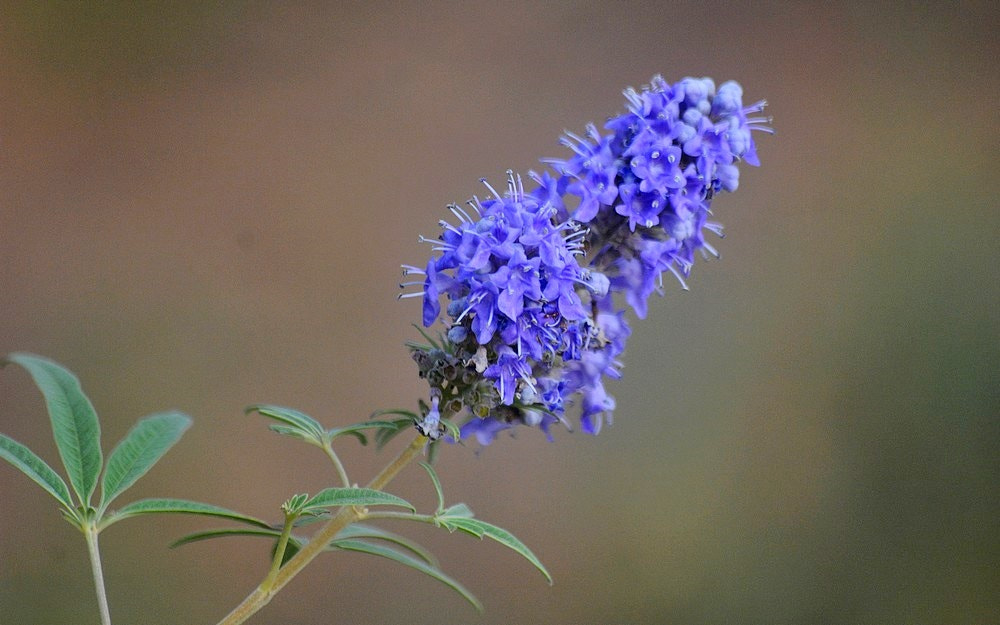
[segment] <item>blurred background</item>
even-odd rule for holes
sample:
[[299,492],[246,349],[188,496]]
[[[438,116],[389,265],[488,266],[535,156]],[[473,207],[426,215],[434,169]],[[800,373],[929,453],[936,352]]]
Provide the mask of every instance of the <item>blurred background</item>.
[[[166,495],[212,502],[276,521],[288,495],[334,485],[334,475],[319,451],[269,432],[261,418],[241,415],[255,401],[295,406],[332,426],[363,420],[374,408],[413,408],[426,393],[403,346],[420,314],[417,300],[396,301],[401,263],[423,264],[431,251],[416,236],[436,236],[446,203],[482,193],[481,176],[502,187],[505,170],[537,168],[539,157],[566,155],[557,137],[623,110],[622,89],[661,73],[671,82],[688,75],[740,80],[747,103],[766,98],[778,135],[756,135],[762,168],[744,167],[740,190],[712,204],[727,233],[720,261],[699,263],[685,293],[670,280],[645,321],[634,325],[613,425],[596,437],[559,431],[551,444],[537,431],[444,449],[438,464],[448,502],[466,501],[480,517],[509,529],[534,549],[556,578],[552,588],[526,562],[494,543],[423,527],[403,528],[429,547],[487,606],[483,616],[431,578],[356,553],[330,556],[308,568],[251,623],[626,624],[686,623],[998,623],[1000,580],[1000,354],[998,41],[999,13],[994,3],[545,3],[92,3],[10,2],[0,13],[0,352],[23,350],[50,356],[76,372],[101,416],[106,453],[140,416],[174,407],[192,414],[196,424],[158,466],[120,501]],[[170,550],[168,543],[213,521],[175,517],[140,519],[114,526],[101,536],[112,614],[119,623],[216,623],[265,573],[269,544],[235,538]],[[83,540],[61,520],[52,499],[5,462],[0,465],[0,624],[98,622]],[[42,398],[23,369],[0,371],[0,430],[59,464]],[[353,479],[364,483],[404,442],[378,454],[345,440],[344,458]],[[427,509],[435,502],[425,474],[413,466],[390,489]]]

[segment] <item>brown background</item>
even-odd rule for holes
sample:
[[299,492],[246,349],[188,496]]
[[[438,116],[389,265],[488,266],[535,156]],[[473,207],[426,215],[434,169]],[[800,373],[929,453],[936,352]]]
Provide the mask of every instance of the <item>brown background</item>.
[[[242,406],[263,401],[298,407],[332,426],[360,420],[376,407],[413,407],[425,391],[401,344],[416,337],[419,304],[395,301],[400,263],[423,264],[429,252],[416,235],[435,236],[444,205],[481,192],[480,176],[502,186],[504,170],[536,168],[538,157],[565,155],[556,138],[622,109],[620,90],[662,72],[670,81],[694,74],[741,81],[748,102],[767,97],[778,136],[758,136],[762,169],[745,168],[739,193],[720,197],[712,207],[727,229],[720,262],[699,263],[686,294],[671,284],[631,340],[614,425],[596,438],[560,432],[554,445],[530,430],[480,451],[475,444],[445,449],[439,467],[449,501],[467,501],[480,516],[512,530],[535,550],[556,577],[555,587],[501,546],[422,527],[411,529],[488,607],[481,617],[443,586],[416,573],[352,553],[317,562],[257,617],[257,623],[535,623],[600,625],[678,623],[989,623],[997,615],[1000,290],[997,270],[998,14],[992,3],[749,3],[358,3],[177,5],[23,2],[0,8],[0,352],[28,350],[52,357],[76,371],[102,417],[106,452],[141,415],[173,407],[191,413],[196,423],[176,449],[123,499],[171,495],[209,501],[275,520],[285,497],[334,483],[320,452],[268,432],[262,419],[241,417]],[[215,524],[187,517],[123,522],[102,536],[112,612],[117,623],[214,623],[250,590],[266,569],[267,545],[242,538],[167,550],[171,539]],[[0,624],[98,622],[82,539],[61,520],[50,498],[7,464],[0,466]],[[25,372],[10,367],[0,374],[0,429],[58,463],[42,401]],[[388,457],[346,442],[344,455],[353,478],[364,482]],[[392,489],[427,509],[433,501],[425,475],[414,467]]]

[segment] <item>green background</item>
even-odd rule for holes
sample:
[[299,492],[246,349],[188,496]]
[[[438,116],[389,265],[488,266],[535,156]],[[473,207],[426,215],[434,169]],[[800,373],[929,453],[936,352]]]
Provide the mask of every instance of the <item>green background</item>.
[[[191,413],[196,424],[162,463],[121,500],[169,495],[208,501],[274,520],[285,497],[333,485],[333,474],[319,451],[267,432],[262,418],[240,416],[255,401],[295,406],[331,426],[361,420],[374,408],[413,407],[426,392],[401,344],[416,337],[419,303],[395,300],[402,262],[422,265],[430,251],[416,236],[436,236],[446,203],[485,193],[479,177],[504,185],[504,169],[536,169],[539,157],[565,155],[557,136],[622,110],[621,89],[662,73],[671,82],[689,74],[741,81],[747,103],[766,98],[778,135],[757,135],[762,168],[744,168],[740,190],[712,204],[727,233],[721,261],[697,263],[687,293],[668,280],[645,322],[634,324],[614,424],[595,437],[558,431],[555,444],[530,429],[480,450],[475,444],[444,449],[438,466],[449,502],[465,501],[483,518],[508,528],[534,549],[556,578],[551,589],[529,565],[498,545],[419,527],[412,530],[487,606],[483,617],[431,579],[358,554],[340,554],[314,564],[251,623],[524,623],[617,625],[675,623],[996,623],[999,603],[1000,283],[998,276],[998,10],[990,2],[974,3],[358,3],[178,5],[28,2],[0,8],[0,352],[27,350],[55,358],[76,372],[102,417],[106,452],[139,416],[173,407]],[[268,546],[245,538],[166,549],[172,539],[214,523],[190,518],[150,518],[114,525],[102,538],[112,614],[116,623],[215,623],[249,591],[265,572]],[[83,540],[63,522],[48,496],[7,464],[0,466],[0,624],[97,623]],[[10,366],[0,374],[0,430],[58,462],[41,398],[24,372]],[[361,483],[390,457],[346,442],[345,462]],[[425,475],[414,467],[391,488],[427,509],[434,501]]]

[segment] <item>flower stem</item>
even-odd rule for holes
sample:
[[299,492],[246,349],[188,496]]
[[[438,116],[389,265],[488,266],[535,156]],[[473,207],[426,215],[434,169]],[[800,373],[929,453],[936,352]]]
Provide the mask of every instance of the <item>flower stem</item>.
[[[249,595],[228,615],[217,625],[237,625],[244,622],[251,616],[261,609],[296,575],[317,556],[324,551],[334,537],[343,529],[364,516],[364,510],[353,506],[344,506],[282,567],[273,575],[268,575],[267,579]],[[368,484],[368,488],[381,490],[410,462],[421,453],[428,439],[420,434],[388,465]]]
[[102,625],[111,625],[111,621],[107,598],[101,561],[98,543],[98,530],[94,524],[88,523],[84,530],[85,539],[87,544],[96,591],[101,620]]

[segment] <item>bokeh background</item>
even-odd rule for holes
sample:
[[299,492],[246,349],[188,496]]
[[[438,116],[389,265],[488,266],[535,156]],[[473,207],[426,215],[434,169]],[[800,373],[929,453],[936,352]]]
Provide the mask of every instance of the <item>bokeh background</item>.
[[[426,393],[402,344],[417,337],[418,301],[396,301],[400,263],[423,264],[445,204],[483,192],[479,177],[503,185],[504,170],[537,168],[538,157],[565,155],[557,136],[623,109],[620,90],[662,72],[670,81],[694,74],[741,81],[748,103],[766,97],[778,135],[757,135],[762,168],[744,168],[740,191],[717,198],[712,208],[726,227],[721,260],[697,265],[687,293],[671,283],[631,339],[614,424],[596,437],[559,431],[554,444],[528,429],[483,449],[474,444],[445,448],[439,466],[447,498],[518,534],[552,570],[555,586],[501,546],[418,526],[409,530],[485,602],[481,617],[447,588],[417,573],[352,553],[314,563],[252,623],[530,623],[614,625],[672,623],[998,623],[1000,550],[1000,276],[998,272],[998,11],[994,3],[394,3],[13,3],[0,11],[0,351],[28,350],[55,358],[76,372],[102,417],[105,451],[142,415],[173,407],[196,419],[183,441],[125,497],[173,496],[208,501],[274,520],[285,497],[334,484],[320,452],[269,432],[261,418],[241,416],[244,405],[261,401],[298,407],[332,426],[362,420],[375,408],[412,407]],[[181,517],[129,521],[102,535],[112,614],[119,623],[215,623],[250,590],[265,572],[268,545],[243,538],[168,550],[171,540],[214,523]],[[61,520],[50,497],[5,463],[0,468],[0,624],[97,623],[83,540]],[[8,366],[0,375],[0,429],[58,464],[42,399],[23,370]],[[392,455],[347,443],[343,454],[354,479],[363,482]],[[414,466],[391,489],[425,507],[434,504],[425,474]]]

